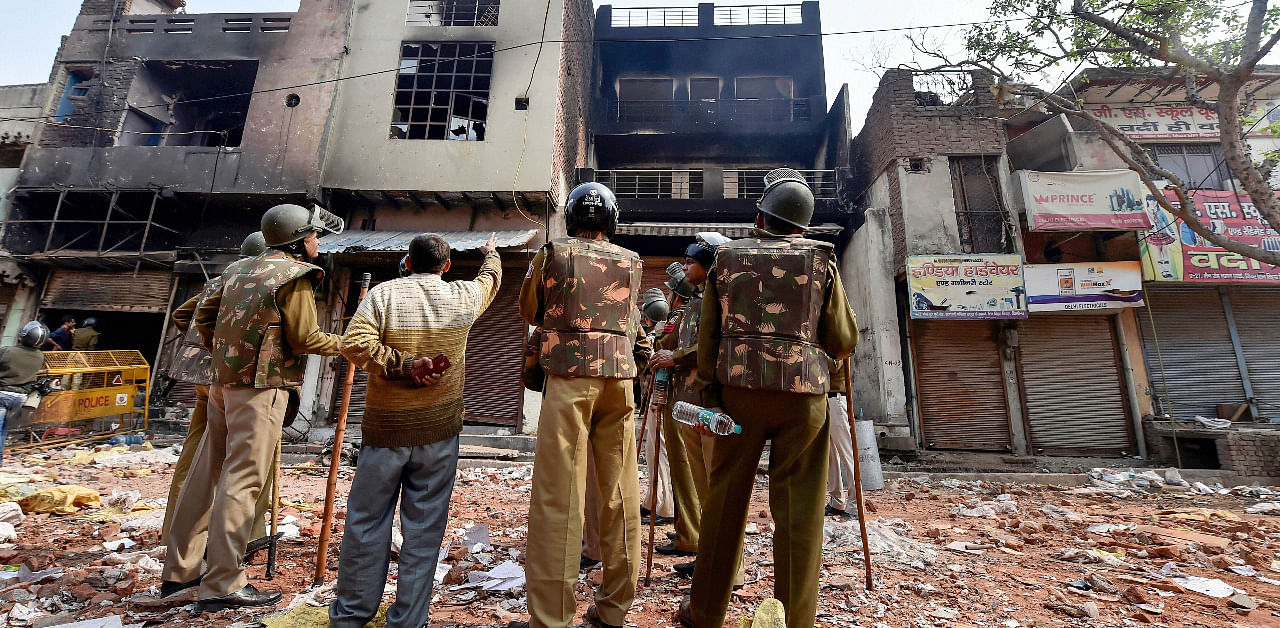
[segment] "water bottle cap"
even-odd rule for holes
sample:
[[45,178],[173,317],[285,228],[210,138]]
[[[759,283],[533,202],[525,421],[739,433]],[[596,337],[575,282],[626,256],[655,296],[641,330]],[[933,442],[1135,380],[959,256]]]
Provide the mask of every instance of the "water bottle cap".
[[742,432],[742,427],[739,425],[734,425],[733,432],[735,435],[743,433]]

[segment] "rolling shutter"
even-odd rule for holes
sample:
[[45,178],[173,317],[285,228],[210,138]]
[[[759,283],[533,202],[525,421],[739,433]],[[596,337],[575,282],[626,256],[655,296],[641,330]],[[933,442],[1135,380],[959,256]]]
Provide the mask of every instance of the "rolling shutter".
[[1231,305],[1248,371],[1252,390],[1257,401],[1257,410],[1262,417],[1280,419],[1280,290],[1260,288],[1236,288],[1230,295]]
[[[1149,308],[1137,312],[1141,328],[1144,357],[1157,404],[1156,411],[1185,419],[1198,415],[1213,417],[1217,414],[1216,405],[1222,403],[1242,403],[1245,399],[1242,381],[1219,293],[1215,287],[1174,287],[1156,286],[1148,283],[1146,297]],[[1166,400],[1166,381],[1169,396]]]
[[523,360],[523,339],[527,327],[519,315],[519,293],[524,277],[523,268],[504,268],[502,285],[493,302],[472,328],[468,340],[464,394],[465,418],[470,421],[513,426],[518,426],[522,415],[524,395],[520,377]]
[[1112,317],[1091,315],[1033,315],[1021,325],[1020,341],[1022,357],[1021,366],[1031,447],[1037,455],[1117,455],[1134,451],[1124,388],[1114,341]]
[[957,321],[913,320],[916,385],[925,445],[930,448],[1005,451],[1010,448],[1009,414],[995,324],[984,321]]
[[135,277],[133,272],[104,272],[58,269],[52,273],[47,283],[40,307],[50,309],[151,313],[164,314],[169,302],[172,274],[166,271],[139,271]]

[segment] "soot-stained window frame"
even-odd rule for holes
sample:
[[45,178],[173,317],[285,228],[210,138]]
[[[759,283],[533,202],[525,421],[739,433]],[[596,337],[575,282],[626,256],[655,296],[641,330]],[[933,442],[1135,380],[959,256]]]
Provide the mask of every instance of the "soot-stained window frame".
[[400,70],[396,78],[390,134],[390,139],[423,140],[484,141],[487,128],[493,72],[495,42],[467,41],[406,41],[402,43]]

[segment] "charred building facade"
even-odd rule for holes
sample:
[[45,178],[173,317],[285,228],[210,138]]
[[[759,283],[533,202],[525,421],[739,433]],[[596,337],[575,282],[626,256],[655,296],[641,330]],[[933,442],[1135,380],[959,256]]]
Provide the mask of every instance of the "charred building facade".
[[810,235],[834,240],[851,219],[851,203],[844,202],[849,181],[849,103],[844,89],[829,110],[818,2],[783,5],[722,6],[706,3],[688,7],[637,9],[602,6],[596,11],[596,71],[592,91],[591,126],[591,167],[580,172],[581,179],[603,182],[616,192],[622,211],[618,242],[641,253],[645,260],[644,287],[661,286],[668,266],[699,231],[718,231],[732,238],[749,234],[767,171],[786,166],[803,172],[817,195],[818,207]]

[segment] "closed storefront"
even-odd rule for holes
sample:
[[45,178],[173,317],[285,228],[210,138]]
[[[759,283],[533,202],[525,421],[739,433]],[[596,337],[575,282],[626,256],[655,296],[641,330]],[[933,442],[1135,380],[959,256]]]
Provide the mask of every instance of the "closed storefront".
[[1218,288],[1210,286],[1162,286],[1149,283],[1146,292],[1148,309],[1138,313],[1141,328],[1144,356],[1156,403],[1156,412],[1189,419],[1197,415],[1212,417],[1217,415],[1217,404],[1242,403],[1245,399],[1245,391],[1226,313]]
[[1081,314],[1033,314],[1020,327],[1020,370],[1030,445],[1033,453],[1047,455],[1117,455],[1134,452],[1131,424],[1122,370],[1122,361],[1117,351],[1113,316]]
[[100,333],[97,350],[135,350],[141,352],[150,365],[163,358],[161,340],[177,334],[166,334],[165,322],[175,296],[176,278],[170,271],[109,272],[72,269],[53,269],[47,279],[39,302],[41,319],[52,328],[57,327],[64,316],[73,316],[79,324],[89,317],[97,319],[96,330]]
[[1158,412],[1185,419],[1197,416],[1216,417],[1219,404],[1241,404],[1253,397],[1256,415],[1266,418],[1280,418],[1280,331],[1280,288],[1239,286],[1152,286],[1148,288],[1150,312],[1140,312],[1144,352]]
[[988,321],[914,320],[912,326],[915,378],[924,444],[928,448],[1003,451],[1010,449],[1009,411],[998,339],[998,322]]

